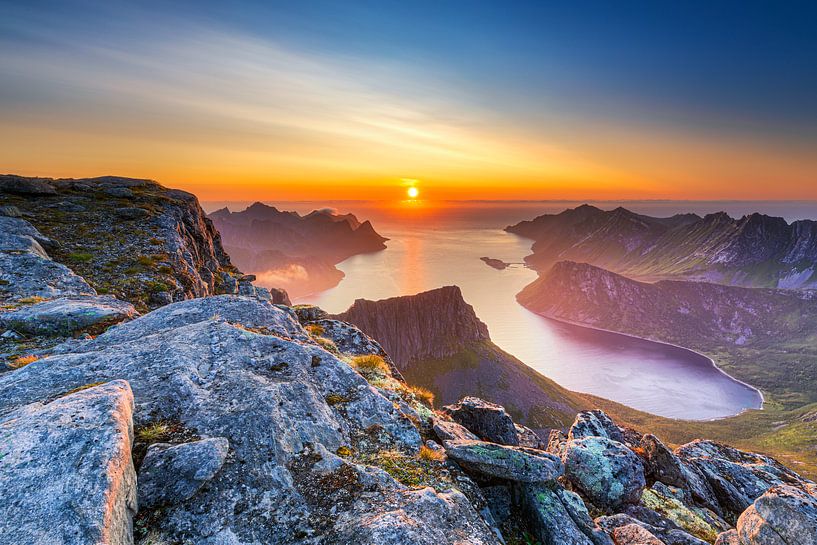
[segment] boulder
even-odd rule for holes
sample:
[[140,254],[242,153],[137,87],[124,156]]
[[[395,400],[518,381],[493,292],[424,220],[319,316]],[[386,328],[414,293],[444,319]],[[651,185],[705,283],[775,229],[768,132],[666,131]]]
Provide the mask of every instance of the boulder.
[[653,487],[644,491],[641,500],[643,506],[662,515],[690,534],[710,543],[714,541],[720,532],[727,529],[721,525],[716,525],[704,515],[696,510],[685,505],[669,487],[657,481]]
[[468,471],[516,482],[540,483],[554,480],[563,474],[562,462],[555,456],[543,451],[521,447],[512,447],[481,441],[459,440],[457,441],[446,441],[444,445],[448,457],[454,460]]
[[0,480],[3,500],[0,504],[0,545],[34,544],[67,545],[86,543],[117,545],[133,543],[132,519],[136,511],[136,481],[131,454],[133,396],[127,382],[119,380],[70,394],[46,404],[37,402],[19,407],[0,418]]
[[477,441],[480,439],[464,427],[454,422],[438,419],[434,419],[433,424],[433,429],[438,438],[443,442],[448,441],[457,441],[466,440]]
[[34,178],[26,178],[13,175],[0,175],[0,192],[10,193],[29,197],[57,195],[57,190],[46,180]]
[[389,367],[391,375],[399,380],[404,380],[399,370],[380,344],[352,324],[332,319],[319,319],[311,322],[324,330],[321,335],[333,341],[340,352],[347,355],[364,355],[373,354],[381,356]]
[[641,526],[632,523],[613,529],[612,536],[616,545],[666,545],[650,532]]
[[714,545],[741,545],[739,537],[737,532],[734,528],[725,532],[721,533],[715,541]]
[[559,545],[565,543],[580,545],[612,545],[612,541],[606,533],[595,524],[588,512],[584,503],[578,495],[563,488],[554,482],[547,484],[529,484],[521,485],[520,494],[522,505],[529,523],[540,542],[546,545]]
[[0,326],[26,334],[45,336],[62,336],[89,329],[109,326],[137,315],[133,305],[110,296],[75,296],[64,297],[27,306],[0,315]]
[[645,468],[648,477],[669,485],[683,488],[686,484],[681,460],[655,436],[651,434],[645,434],[642,438],[640,446],[643,450],[646,463]]
[[564,456],[565,474],[568,480],[577,488],[594,504],[600,508],[614,510],[628,503],[638,503],[646,483],[643,467],[640,459],[623,444],[605,437],[590,436],[580,439],[574,439],[568,442]]
[[545,450],[560,457],[563,457],[567,446],[567,439],[565,433],[558,429],[552,429],[549,433],[547,445]]
[[547,444],[531,429],[522,425],[515,424],[519,445],[520,446],[542,450],[547,450]]
[[[596,518],[596,523],[608,533],[613,536],[617,545],[620,539],[624,539],[629,532],[616,536],[616,529],[630,525],[638,526],[647,531],[652,536],[659,540],[662,545],[708,545],[708,543],[693,536],[678,528],[672,523],[656,514],[657,520],[645,522],[627,514],[618,514]],[[635,532],[633,535],[647,535],[640,532]]]
[[739,450],[713,441],[697,440],[677,448],[675,454],[683,461],[693,465],[704,476],[726,516],[732,522],[759,497],[772,486],[786,484],[806,490],[810,482],[768,456]]
[[464,426],[483,440],[501,444],[514,446],[519,444],[516,428],[512,419],[503,407],[475,397],[465,397],[455,404],[443,407],[443,412],[449,416],[455,421]]
[[620,428],[601,410],[580,411],[576,417],[574,422],[569,431],[567,439],[570,440],[588,437],[604,437],[624,444],[624,436]]
[[798,488],[786,485],[778,485],[771,488],[761,496],[739,517],[736,527],[740,545],[817,545],[817,497],[811,495]]
[[179,503],[192,497],[207,481],[211,480],[224,464],[229,450],[229,441],[224,437],[206,439],[175,445],[159,443],[153,445],[149,448],[138,473],[138,501],[141,509],[152,509],[162,505]]

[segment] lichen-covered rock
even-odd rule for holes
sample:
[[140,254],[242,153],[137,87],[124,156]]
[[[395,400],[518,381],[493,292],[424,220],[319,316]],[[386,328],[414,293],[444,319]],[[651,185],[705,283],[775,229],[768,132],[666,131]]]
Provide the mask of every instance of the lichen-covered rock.
[[0,326],[26,334],[48,336],[62,336],[81,331],[109,326],[135,316],[137,313],[132,305],[110,296],[74,296],[55,299],[20,308],[0,315]]
[[519,493],[526,516],[538,540],[545,545],[559,545],[565,543],[580,545],[612,545],[612,541],[606,533],[595,524],[578,494],[566,490],[556,483],[548,484],[525,484],[520,487]]
[[40,297],[49,298],[67,295],[96,295],[95,290],[82,278],[65,266],[52,260],[42,246],[48,245],[49,239],[45,237],[27,221],[17,218],[0,216],[0,299],[16,300],[29,297]]
[[756,499],[772,486],[786,484],[806,490],[810,482],[768,456],[742,451],[713,441],[697,440],[677,448],[676,453],[681,459],[694,465],[706,479],[724,512],[724,516],[729,515],[732,522]]
[[477,441],[480,439],[463,426],[454,422],[438,419],[434,419],[433,424],[433,429],[438,438],[443,442],[448,441],[455,441],[466,440]]
[[645,469],[648,478],[661,482],[667,485],[681,488],[687,492],[688,501],[685,497],[685,503],[689,504],[691,500],[696,503],[703,505],[720,515],[722,511],[714,492],[705,477],[695,465],[679,457],[652,434],[646,434],[641,439],[640,446],[644,453]]
[[[595,522],[609,534],[613,536],[617,545],[616,532],[617,528],[633,525],[641,527],[654,537],[663,545],[708,545],[708,543],[691,535],[679,528],[669,520],[661,518],[657,513],[653,513],[651,517],[647,517],[647,522],[628,514],[621,513],[609,516],[598,517]],[[624,539],[620,534],[619,539]],[[632,508],[628,506],[628,512]]]
[[512,419],[503,407],[475,397],[465,397],[455,404],[443,407],[443,412],[485,441],[489,441],[500,444],[514,446],[519,444],[516,428]]
[[576,487],[595,505],[604,509],[615,509],[627,503],[637,503],[646,484],[642,462],[635,454],[622,444],[605,437],[590,436],[580,439],[574,439],[568,442],[564,456],[565,474],[569,481]]
[[567,442],[566,434],[561,430],[557,429],[553,429],[549,432],[547,445],[545,450],[562,458],[566,450]]
[[795,487],[784,485],[779,485],[771,488],[761,496],[739,517],[736,527],[740,545],[817,545],[817,498]]
[[[0,377],[0,415],[7,415],[24,404],[48,398],[90,382],[121,378],[129,380],[136,398],[135,422],[139,427],[158,420],[173,421],[203,437],[224,437],[229,440],[231,453],[220,470],[189,500],[165,507],[151,516],[152,527],[163,539],[209,545],[256,543],[393,543],[406,542],[448,544],[461,542],[495,543],[495,537],[462,493],[409,490],[381,471],[375,477],[383,485],[355,484],[343,480],[348,471],[323,473],[323,487],[296,485],[303,476],[314,472],[299,465],[306,452],[321,450],[323,460],[338,458],[327,453],[344,448],[357,452],[364,448],[397,450],[411,458],[423,443],[415,425],[346,363],[313,342],[289,310],[255,299],[228,295],[177,302],[115,327],[92,340],[64,346],[55,354]],[[342,464],[358,475],[369,470],[350,462]],[[361,501],[343,502],[346,491]],[[318,496],[306,497],[311,489]]]
[[716,527],[700,513],[686,505],[676,497],[668,487],[659,482],[651,488],[644,491],[640,502],[646,507],[662,515],[689,533],[705,541],[710,542],[714,541],[720,532],[727,528]]
[[226,438],[218,437],[174,445],[163,443],[151,445],[141,465],[138,475],[138,501],[141,509],[151,509],[161,505],[178,503],[190,498],[220,470],[226,459],[229,449],[229,442]]
[[291,461],[289,467],[292,483],[309,512],[310,526],[296,543],[310,543],[396,545],[408,544],[431,545],[451,544],[499,545],[499,540],[461,492],[454,490],[444,493],[436,493],[430,488],[411,490],[395,481],[381,469],[351,463],[332,454],[319,444],[306,449]]
[[454,460],[468,471],[516,482],[541,483],[557,479],[563,472],[562,463],[557,457],[543,451],[521,447],[512,447],[481,441],[458,440],[460,441],[446,441],[444,445],[448,457]]
[[36,402],[6,413],[0,420],[0,541],[2,545],[38,544],[57,545],[94,544],[121,545],[132,543],[132,518],[136,511],[136,480],[131,455],[133,397],[127,382],[119,380],[67,395],[46,404]]
[[568,441],[588,437],[604,437],[624,444],[624,436],[620,428],[611,420],[607,414],[600,410],[592,410],[590,411],[583,411],[578,413],[574,422],[570,429],[567,437]]

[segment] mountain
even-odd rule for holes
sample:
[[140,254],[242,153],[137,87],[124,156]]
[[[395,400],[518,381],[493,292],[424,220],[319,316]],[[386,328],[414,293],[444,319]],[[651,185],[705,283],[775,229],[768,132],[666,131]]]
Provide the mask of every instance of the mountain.
[[225,207],[208,215],[220,233],[226,249],[239,267],[256,274],[260,282],[269,286],[282,287],[294,296],[324,290],[334,286],[343,278],[343,273],[333,266],[354,255],[382,250],[387,240],[376,232],[369,221],[360,222],[353,214],[340,215],[328,209],[314,211],[304,216],[256,202],[241,212],[232,212]]
[[815,343],[817,327],[817,291],[735,287],[702,282],[664,281],[645,283],[584,263],[559,262],[519,293],[517,299],[525,307],[535,312],[558,319],[685,346],[711,355],[729,373],[775,396],[776,400],[792,406],[817,401],[817,349]]
[[740,286],[761,287],[804,288],[817,287],[817,222],[809,220],[796,221],[790,224],[783,219],[755,213],[735,220],[723,212],[702,216],[682,214],[666,218],[658,218],[637,214],[623,208],[605,211],[586,204],[554,215],[545,215],[505,228],[509,232],[533,239],[533,253],[525,261],[536,270],[545,271],[556,262],[566,260],[589,263],[630,277],[647,280],[670,279],[700,280]]
[[423,386],[433,391],[441,404],[453,403],[465,395],[476,395],[504,406],[523,424],[546,433],[549,428],[561,428],[568,424],[577,410],[588,407],[587,401],[538,373],[491,342],[487,327],[476,315],[472,306],[465,302],[458,286],[448,286],[413,295],[375,301],[359,299],[346,311],[335,317],[353,324],[380,343],[409,383]]

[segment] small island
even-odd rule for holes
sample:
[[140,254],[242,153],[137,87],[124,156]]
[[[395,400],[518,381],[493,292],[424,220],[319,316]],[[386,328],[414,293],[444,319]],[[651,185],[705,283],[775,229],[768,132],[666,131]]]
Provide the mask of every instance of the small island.
[[499,259],[487,257],[481,257],[479,258],[489,266],[498,270],[503,270],[507,268],[510,264],[503,261]]

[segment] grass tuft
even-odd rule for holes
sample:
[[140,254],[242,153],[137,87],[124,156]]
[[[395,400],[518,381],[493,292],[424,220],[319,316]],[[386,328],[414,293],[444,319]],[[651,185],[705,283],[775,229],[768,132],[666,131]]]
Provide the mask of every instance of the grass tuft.
[[418,458],[423,461],[428,462],[441,462],[445,460],[445,456],[444,452],[437,450],[432,449],[424,445],[420,449],[418,454]]
[[13,359],[11,363],[7,365],[13,369],[18,369],[26,366],[40,359],[38,355],[27,355],[23,356],[19,356]]

